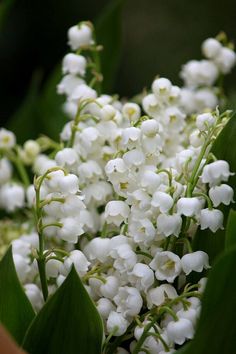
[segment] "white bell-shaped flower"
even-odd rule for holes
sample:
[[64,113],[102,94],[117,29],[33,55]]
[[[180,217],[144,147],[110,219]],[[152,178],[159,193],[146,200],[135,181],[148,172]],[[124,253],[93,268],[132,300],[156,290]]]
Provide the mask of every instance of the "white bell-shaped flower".
[[114,301],[117,306],[117,312],[123,313],[124,317],[129,316],[134,316],[138,315],[142,307],[143,301],[139,291],[136,288],[132,287],[127,286],[123,287],[120,287],[117,294],[113,299]]
[[181,265],[180,258],[175,254],[169,251],[165,251],[161,252],[157,252],[153,260],[149,264],[151,268],[155,270],[155,275],[158,280],[166,280],[171,283],[173,282],[176,277],[180,274],[181,270]]
[[16,143],[16,138],[13,132],[10,131],[4,128],[1,128],[0,131],[0,148],[3,149],[10,149],[14,147]]
[[64,74],[68,74],[67,73],[74,75],[78,74],[84,77],[86,65],[86,60],[84,56],[75,54],[73,53],[69,53],[64,57],[63,61],[63,65],[62,69]]
[[82,235],[84,232],[83,225],[81,221],[78,217],[67,217],[59,220],[62,225],[62,227],[58,227],[57,230],[57,234],[59,238],[70,243],[76,243],[78,239],[78,236]]
[[74,27],[69,28],[68,33],[69,44],[72,50],[76,50],[84,46],[88,46],[92,44],[93,44],[92,33],[92,27],[85,23],[81,23],[81,24],[73,26]]
[[90,261],[92,261],[97,260],[101,262],[105,262],[106,261],[109,254],[110,249],[111,239],[107,238],[101,238],[97,237],[93,239],[85,246],[85,247],[83,250],[84,253]]
[[190,216],[198,215],[202,207],[202,204],[200,200],[196,197],[189,198],[185,197],[183,197],[179,199],[177,203],[177,213],[181,215]]
[[196,119],[196,124],[197,128],[201,131],[206,131],[215,124],[216,120],[216,118],[210,113],[204,113],[199,115],[198,115]]
[[38,312],[41,308],[43,305],[43,297],[41,292],[37,285],[32,283],[29,283],[24,285],[25,292],[31,303],[36,312]]
[[158,191],[156,191],[153,196],[151,203],[152,206],[154,207],[158,207],[162,213],[165,213],[169,211],[173,205],[174,202],[172,197],[168,194],[164,192]]
[[182,223],[182,219],[180,215],[176,213],[174,214],[169,215],[167,214],[160,214],[157,218],[157,226],[158,232],[162,234],[167,237],[171,235],[175,235],[177,238],[179,234],[181,229]]
[[222,47],[221,43],[217,40],[214,38],[207,38],[202,44],[202,51],[206,58],[210,59],[214,59],[219,53]]
[[0,159],[0,185],[4,184],[9,181],[12,175],[12,168],[11,164],[8,159],[4,158]]
[[87,259],[83,252],[82,252],[78,250],[74,250],[72,251],[71,251],[69,256],[64,260],[64,263],[61,268],[61,273],[66,276],[69,272],[71,268],[72,265],[74,265],[75,269],[79,275],[80,277],[84,276],[87,272],[90,265],[90,263]]
[[111,275],[107,277],[106,278],[106,283],[101,285],[100,288],[100,292],[102,296],[107,297],[105,298],[113,299],[116,294],[117,294],[119,286],[120,286],[119,279],[118,281],[117,277]]
[[211,209],[207,208],[200,211],[200,221],[201,229],[203,230],[209,228],[212,232],[216,232],[219,229],[223,229],[223,220],[224,216],[222,212],[221,211],[216,209]]
[[109,299],[105,298],[101,298],[97,301],[97,305],[96,306],[99,313],[103,319],[107,319],[110,313],[115,310],[115,306],[113,304]]
[[125,203],[126,202],[115,200],[117,201],[111,201],[106,204],[105,211],[105,219],[108,224],[112,223],[116,225],[116,226],[120,226],[120,224],[128,219],[130,212],[129,206]]
[[211,186],[219,184],[222,181],[227,181],[230,176],[234,174],[230,172],[228,162],[223,160],[220,160],[213,162],[205,166],[204,165],[203,172],[201,177],[203,183],[209,183],[210,185]]
[[154,282],[154,276],[153,272],[148,265],[141,263],[137,263],[129,275],[129,277],[131,284],[135,286],[135,288],[136,288],[141,291],[147,291],[147,290]]
[[129,120],[131,122],[136,123],[139,119],[141,114],[141,110],[138,104],[130,102],[126,103],[125,103],[122,109],[122,113],[125,119]]
[[25,202],[25,195],[24,188],[20,185],[9,183],[3,185],[0,189],[0,207],[6,209],[7,212],[13,212],[17,209],[23,207]]
[[115,336],[120,336],[125,333],[128,327],[129,323],[124,317],[123,314],[115,312],[116,311],[111,311],[108,317],[106,325],[108,333],[112,333],[114,337]]
[[206,269],[210,268],[209,263],[209,259],[208,254],[202,251],[197,251],[195,252],[184,255],[181,259],[181,262],[182,268],[185,274],[187,275],[191,272],[193,271],[198,272],[202,272],[204,268]]
[[181,318],[177,321],[170,321],[166,328],[167,334],[170,340],[179,345],[182,345],[185,341],[187,339],[192,339],[194,334],[194,329],[191,321],[185,318]]
[[212,201],[214,206],[217,207],[222,203],[226,205],[228,205],[232,202],[233,202],[234,191],[233,190],[229,185],[225,184],[220,184],[222,185],[211,187],[209,191],[209,195]]
[[163,304],[166,300],[167,298],[169,299],[173,299],[177,297],[178,295],[175,289],[172,285],[168,284],[163,284],[155,288],[150,289],[148,292],[147,297],[147,304],[149,309],[151,309],[155,304],[155,306],[159,306]]

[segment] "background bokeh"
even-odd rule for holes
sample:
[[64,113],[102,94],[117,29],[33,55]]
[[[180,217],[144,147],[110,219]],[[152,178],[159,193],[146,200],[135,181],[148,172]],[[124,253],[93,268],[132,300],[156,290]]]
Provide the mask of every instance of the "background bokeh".
[[[180,84],[179,73],[182,64],[193,58],[201,58],[200,46],[203,40],[210,36],[214,36],[221,30],[225,31],[230,39],[236,42],[236,26],[235,22],[236,4],[235,0],[207,0],[203,1],[177,0],[86,0],[2,0],[0,4],[0,114],[1,124],[10,128],[18,134],[18,138],[21,142],[30,137],[36,137],[40,132],[56,137],[65,119],[61,111],[62,98],[56,96],[55,87],[60,78],[60,63],[63,56],[68,50],[67,43],[67,29],[81,20],[90,20],[95,22],[99,41],[105,48],[101,58],[105,76],[104,89],[109,93],[117,93],[122,96],[131,97],[141,91],[144,86],[148,87],[156,74],[168,77],[176,84]],[[226,88],[233,100],[236,89],[236,70],[226,80]]]

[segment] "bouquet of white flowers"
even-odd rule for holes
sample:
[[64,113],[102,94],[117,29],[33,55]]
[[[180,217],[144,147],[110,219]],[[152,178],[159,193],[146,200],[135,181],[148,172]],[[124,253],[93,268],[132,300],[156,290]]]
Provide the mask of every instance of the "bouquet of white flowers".
[[[214,312],[220,301],[221,292],[230,290],[229,280],[235,264],[235,251],[230,253],[211,269],[213,260],[208,243],[225,243],[228,248],[235,244],[236,215],[231,211],[226,232],[224,218],[228,212],[222,205],[229,206],[233,201],[234,191],[228,180],[234,174],[228,162],[217,153],[217,144],[230,126],[233,114],[230,110],[222,110],[225,104],[222,83],[222,77],[230,72],[236,61],[232,45],[223,34],[202,43],[203,60],[190,60],[182,67],[180,75],[183,80],[183,87],[178,87],[165,77],[155,77],[150,89],[129,100],[101,93],[102,75],[99,62],[99,52],[103,49],[97,44],[93,25],[89,22],[83,22],[68,29],[68,36],[71,52],[64,57],[62,65],[63,77],[57,87],[58,94],[65,94],[66,100],[63,108],[70,120],[62,129],[59,142],[43,136],[19,146],[13,133],[3,128],[0,131],[0,206],[2,210],[0,249],[2,259],[0,265],[0,320],[20,345],[30,354],[79,354],[146,353],[156,354],[173,353],[207,354],[207,339],[215,331],[208,329],[209,322],[215,321]],[[230,310],[225,302],[224,311],[229,311],[227,326],[231,323]],[[222,310],[217,321],[225,321]],[[206,292],[205,288],[209,271],[210,277]],[[221,347],[221,353],[231,353],[225,349]]]

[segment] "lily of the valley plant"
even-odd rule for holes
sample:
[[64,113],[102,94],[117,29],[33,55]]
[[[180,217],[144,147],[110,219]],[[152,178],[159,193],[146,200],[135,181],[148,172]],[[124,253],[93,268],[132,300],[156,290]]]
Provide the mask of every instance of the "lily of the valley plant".
[[[232,115],[231,111],[221,111],[225,99],[222,86],[222,77],[230,72],[236,61],[236,56],[231,45],[223,35],[205,40],[202,45],[203,60],[191,60],[182,67],[180,75],[183,80],[183,87],[178,87],[166,78],[160,77],[155,78],[150,88],[130,101],[101,92],[102,75],[99,62],[99,53],[102,48],[96,43],[93,26],[86,21],[70,28],[68,32],[68,41],[71,51],[64,58],[62,64],[63,77],[57,88],[58,93],[65,96],[64,110],[68,115],[69,121],[62,129],[58,143],[44,136],[19,146],[14,134],[3,127],[0,131],[0,206],[5,212],[0,224],[3,236],[0,242],[2,256],[11,242],[14,262],[19,279],[36,313],[44,306],[66,279],[73,265],[102,318],[104,331],[102,353],[148,353],[157,354],[172,353],[194,337],[195,329],[201,309],[201,298],[211,266],[207,253],[202,250],[193,251],[192,243],[198,229],[209,229],[213,233],[224,227],[224,215],[221,209],[222,204],[227,205],[233,202],[233,190],[227,182],[233,173],[227,161],[217,159],[212,150],[213,144]],[[196,283],[189,279],[193,273],[200,273]]]

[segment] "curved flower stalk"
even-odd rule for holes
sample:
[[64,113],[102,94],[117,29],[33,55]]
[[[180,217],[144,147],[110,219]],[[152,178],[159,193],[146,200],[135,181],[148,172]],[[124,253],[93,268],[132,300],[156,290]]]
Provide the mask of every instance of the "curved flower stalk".
[[[35,141],[28,141],[22,148],[16,145],[14,134],[4,129],[0,130],[0,205],[9,213],[19,213],[25,222],[25,229],[13,236],[13,251],[16,268],[20,279],[30,300],[37,311],[42,307],[44,300],[63,283],[73,264],[89,294],[94,301],[103,320],[106,338],[103,347],[103,353],[173,353],[177,347],[193,337],[201,306],[201,297],[206,281],[201,272],[210,268],[208,254],[200,250],[193,253],[192,244],[197,228],[208,229],[214,232],[223,227],[223,214],[219,208],[220,204],[229,205],[233,200],[233,189],[226,183],[232,174],[228,161],[218,160],[211,151],[215,140],[230,118],[231,111],[222,112],[220,108],[222,101],[222,77],[229,72],[235,63],[235,54],[225,38],[207,39],[201,48],[206,59],[199,61],[191,61],[182,67],[181,75],[185,85],[181,88],[173,85],[169,79],[159,77],[154,80],[148,93],[142,95],[141,103],[126,101],[101,93],[101,75],[98,55],[101,48],[96,42],[93,26],[86,21],[69,28],[68,35],[71,52],[64,57],[62,65],[63,77],[57,88],[58,93],[67,96],[64,108],[70,119],[61,131],[59,144],[44,136]],[[191,272],[199,272],[203,278],[196,284],[188,284],[187,277]],[[34,183],[30,184],[30,169],[35,173]]]

